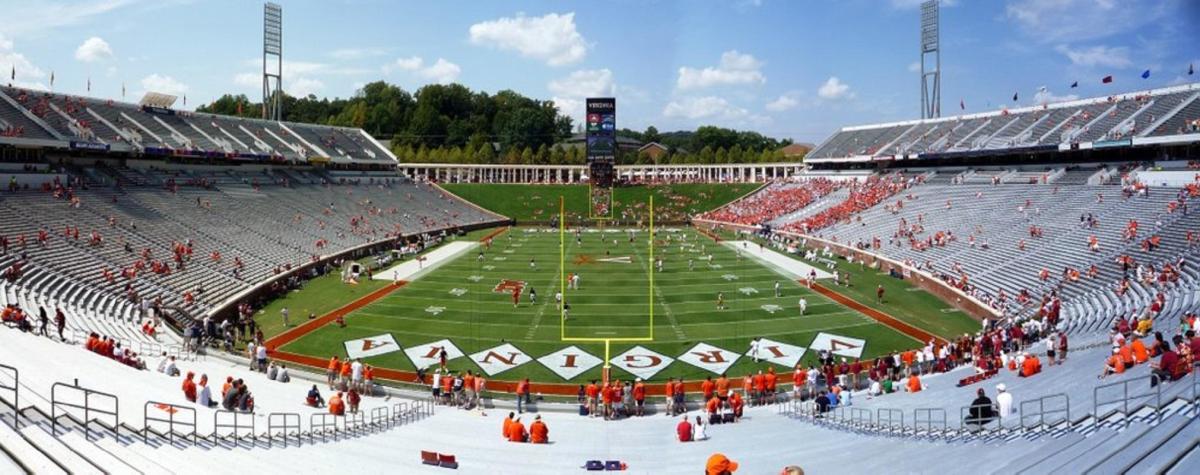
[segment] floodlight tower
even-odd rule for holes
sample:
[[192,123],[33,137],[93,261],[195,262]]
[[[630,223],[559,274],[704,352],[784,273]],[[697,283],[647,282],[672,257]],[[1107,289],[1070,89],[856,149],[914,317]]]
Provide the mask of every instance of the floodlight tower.
[[[921,3],[920,36],[921,92],[921,118],[933,118],[940,117],[941,92],[939,30],[939,7],[938,0],[929,0]],[[928,69],[929,56],[932,56],[932,69]]]
[[282,10],[280,5],[268,2],[264,6],[263,53],[263,82],[262,117],[269,120],[282,120]]

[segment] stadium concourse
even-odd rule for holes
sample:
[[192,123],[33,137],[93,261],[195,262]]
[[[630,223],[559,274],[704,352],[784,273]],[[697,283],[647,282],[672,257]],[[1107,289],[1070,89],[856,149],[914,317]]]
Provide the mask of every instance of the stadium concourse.
[[[1196,84],[1164,90],[1079,101],[1049,108],[844,129],[817,148],[805,176],[769,184],[757,193],[692,220],[714,236],[734,229],[818,266],[872,265],[896,277],[934,280],[939,295],[985,319],[979,333],[878,358],[854,369],[830,355],[819,372],[784,374],[773,403],[746,407],[737,422],[708,425],[721,400],[688,394],[684,415],[668,416],[661,394],[650,394],[648,415],[611,421],[580,416],[576,402],[539,404],[538,413],[519,416],[526,427],[539,418],[549,429],[546,444],[513,443],[501,435],[510,401],[486,398],[475,408],[435,404],[425,386],[385,387],[372,384],[371,369],[339,361],[336,385],[323,375],[276,363],[262,344],[235,352],[242,341],[262,341],[251,323],[256,309],[310,277],[338,270],[353,279],[352,259],[418,252],[454,233],[508,222],[431,185],[396,174],[394,157],[362,130],[191,114],[10,88],[0,91],[1,144],[38,153],[11,153],[1,165],[11,177],[0,206],[3,321],[0,344],[0,471],[44,473],[192,473],[223,470],[325,472],[355,468],[409,472],[565,473],[610,460],[633,473],[695,473],[715,451],[737,461],[741,473],[773,473],[793,463],[813,472],[932,472],[1045,473],[1194,473],[1200,465],[1199,382],[1194,366],[1200,220],[1189,208],[1200,193],[1194,161]],[[735,383],[729,402],[756,397]],[[309,166],[306,157],[329,157],[335,167]],[[701,440],[680,442],[680,433],[704,434]],[[1020,160],[1032,152],[1040,157],[1036,165]]]

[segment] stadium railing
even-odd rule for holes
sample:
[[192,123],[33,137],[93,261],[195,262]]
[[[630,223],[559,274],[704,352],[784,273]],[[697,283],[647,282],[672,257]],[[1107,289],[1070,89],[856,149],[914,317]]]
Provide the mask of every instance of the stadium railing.
[[[239,442],[243,439],[243,432],[247,432],[246,438],[253,440],[257,439],[256,428],[256,422],[253,412],[218,410],[214,414],[214,429],[211,437],[214,442],[232,439],[235,444]],[[221,429],[230,429],[229,433],[223,434]],[[248,419],[248,423],[243,420],[244,416]]]
[[20,415],[19,396],[20,381],[18,369],[9,365],[0,364],[0,374],[11,375],[11,386],[4,380],[0,380],[0,391],[11,391],[12,397],[10,401],[0,395],[0,400],[9,403],[14,410],[14,427]]
[[[84,428],[85,438],[90,441],[91,437],[90,425],[95,420],[97,425],[110,431],[115,435],[119,435],[119,418],[120,409],[119,399],[116,395],[79,386],[77,380],[72,384],[57,382],[51,386],[51,412],[52,434],[58,437],[59,415],[60,410],[64,416],[71,417],[71,409],[83,410],[83,418],[80,423]],[[60,398],[67,394],[59,394],[63,392],[69,394],[82,395],[82,402],[65,401]],[[111,402],[111,409],[107,409],[106,406],[98,407],[93,404],[93,398]],[[96,420],[101,417],[112,417],[111,426],[106,426],[103,421]]]
[[[984,432],[992,430],[998,430],[1002,428],[1002,423],[994,404],[990,404],[970,405],[960,407],[960,420],[959,429],[964,431],[977,432]],[[974,410],[988,408],[993,410],[993,417],[989,418],[978,418],[971,415]]]
[[947,429],[947,411],[943,408],[915,408],[913,416],[913,427],[918,431],[923,430],[927,433],[944,433]]
[[297,413],[270,413],[268,416],[268,426],[267,433],[268,445],[272,446],[277,436],[282,441],[285,448],[288,446],[288,439],[291,435],[295,437],[297,446],[302,445],[302,437],[301,416]]
[[[143,411],[144,426],[142,432],[144,442],[149,442],[149,436],[152,431],[152,423],[166,423],[166,431],[153,431],[169,440],[173,444],[177,436],[185,440],[191,439],[194,446],[198,443],[197,426],[197,413],[195,408],[157,401],[148,401],[144,404]],[[168,413],[165,417],[151,414],[151,408]],[[182,432],[176,430],[177,427],[182,428]]]
[[[1098,426],[1102,417],[1099,409],[1106,406],[1120,405],[1119,413],[1126,416],[1125,421],[1128,425],[1130,412],[1130,402],[1153,400],[1159,423],[1162,419],[1161,389],[1166,382],[1154,385],[1149,391],[1138,393],[1136,389],[1134,394],[1130,395],[1131,385],[1136,384],[1145,384],[1149,386],[1153,375],[1148,375],[1095,387],[1093,391],[1093,423]],[[1107,395],[1102,399],[1101,393],[1115,393],[1112,397]]]
[[[1023,401],[1019,405],[1020,421],[1019,427],[1023,430],[1031,430],[1054,425],[1060,422],[1066,422],[1066,428],[1070,428],[1072,423],[1070,416],[1070,399],[1065,393],[1057,393],[1044,396],[1036,399]],[[1061,414],[1061,419],[1047,419],[1047,416],[1053,416]],[[1060,405],[1056,404],[1060,400]]]

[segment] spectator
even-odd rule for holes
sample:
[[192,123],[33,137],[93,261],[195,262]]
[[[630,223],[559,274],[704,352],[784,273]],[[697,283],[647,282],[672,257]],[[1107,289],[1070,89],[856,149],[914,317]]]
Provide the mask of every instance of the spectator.
[[685,414],[682,418],[681,422],[676,426],[677,437],[680,442],[689,442],[693,440],[693,426],[689,421],[689,417]]
[[202,374],[199,384],[199,393],[197,403],[204,407],[214,407],[218,404],[212,400],[211,393],[208,383],[208,378],[206,374]]
[[911,373],[906,384],[906,388],[908,392],[913,393],[919,392],[925,388],[925,387],[919,377],[916,373]]
[[502,439],[506,440],[508,439],[510,430],[515,417],[515,413],[510,412],[508,416],[503,420],[502,425]]
[[1178,372],[1180,359],[1177,353],[1173,350],[1169,344],[1163,341],[1160,359],[1157,363],[1152,363],[1151,372],[1151,387],[1156,387],[1161,381],[1172,381],[1177,379],[1183,375]]
[[518,419],[513,420],[509,429],[508,438],[509,442],[522,443],[528,442],[528,437],[529,435],[524,425],[521,423],[519,417]]
[[707,423],[703,420],[701,416],[696,416],[694,428],[693,441],[702,441],[708,439],[707,432]]
[[1006,391],[1006,386],[1003,382],[996,385],[997,393],[996,401],[998,408],[998,416],[1002,423],[1014,413],[1013,397],[1012,394]]
[[1099,378],[1102,379],[1112,374],[1123,374],[1125,369],[1125,364],[1121,356],[1121,351],[1120,347],[1113,346],[1112,353],[1106,361],[1105,367]]
[[548,443],[548,428],[545,423],[541,419],[541,415],[536,415],[534,421],[530,426],[529,433],[530,431],[530,442],[536,444],[544,444]]
[[826,392],[823,389],[819,394],[815,401],[816,411],[818,415],[828,412],[830,405],[830,400]]
[[786,467],[782,470],[781,475],[805,475],[805,473],[801,467],[795,465],[791,465]]
[[977,389],[977,396],[970,406],[969,413],[968,424],[974,424],[982,427],[993,421],[996,417],[994,411],[991,399],[987,397],[983,388]]
[[307,395],[306,400],[306,405],[317,408],[323,407],[326,404],[318,389],[314,383],[311,388]]
[[350,413],[358,413],[359,405],[361,401],[361,397],[357,390],[353,387],[351,387],[348,393],[347,398]]
[[186,399],[190,402],[196,402],[197,398],[197,390],[195,382],[193,381],[194,377],[194,373],[189,371],[186,376],[182,384],[182,390]]
[[731,460],[726,456],[720,453],[715,453],[709,457],[706,463],[706,475],[729,475],[735,472],[739,467],[738,463]]
[[290,382],[290,376],[287,369],[285,365],[281,364],[279,366],[279,372],[277,376],[276,381],[282,383],[286,383]]
[[330,414],[337,416],[345,416],[345,406],[342,397],[342,392],[339,391],[336,395],[331,398],[328,403],[328,409]]

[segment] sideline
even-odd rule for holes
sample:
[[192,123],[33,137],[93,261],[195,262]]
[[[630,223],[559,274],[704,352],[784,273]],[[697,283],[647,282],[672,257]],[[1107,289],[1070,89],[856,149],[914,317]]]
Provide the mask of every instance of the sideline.
[[476,242],[466,241],[454,241],[442,245],[427,253],[419,255],[381,271],[375,272],[371,279],[386,281],[413,281],[466,253],[480,244]]
[[933,340],[942,344],[949,344],[947,340],[929,333],[921,329],[906,323],[878,310],[868,307],[853,299],[820,284],[814,284],[813,290],[841,304],[857,311],[878,322],[914,339],[923,344]]
[[827,271],[810,265],[804,262],[782,254],[770,248],[751,241],[723,241],[723,245],[756,261],[767,268],[781,274],[792,280],[806,280],[811,271],[815,271],[817,279],[830,279],[834,276]]
[[302,324],[268,339],[265,343],[269,351],[274,352],[280,348],[335,320],[386,296],[395,290],[407,285],[408,281],[397,281],[387,285],[353,301],[333,311],[312,320],[307,320]]

